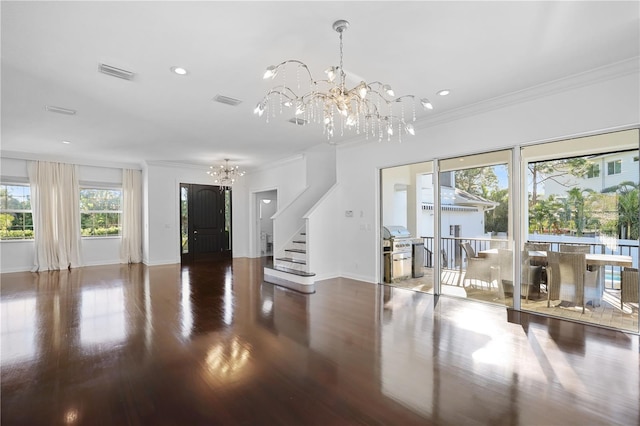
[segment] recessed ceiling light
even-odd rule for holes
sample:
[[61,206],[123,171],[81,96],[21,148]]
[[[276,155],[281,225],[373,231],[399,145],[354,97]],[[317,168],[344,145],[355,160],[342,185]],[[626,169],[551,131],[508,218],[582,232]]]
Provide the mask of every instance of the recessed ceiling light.
[[66,140],[63,140],[62,143],[67,145],[71,144],[71,142]]
[[438,93],[437,91],[437,95],[442,96],[446,96],[450,94],[450,90],[449,89],[443,89],[445,90],[440,90]]
[[179,67],[173,66],[175,67],[171,67],[171,71],[176,74],[180,75],[184,75],[188,74],[188,72],[185,68]]

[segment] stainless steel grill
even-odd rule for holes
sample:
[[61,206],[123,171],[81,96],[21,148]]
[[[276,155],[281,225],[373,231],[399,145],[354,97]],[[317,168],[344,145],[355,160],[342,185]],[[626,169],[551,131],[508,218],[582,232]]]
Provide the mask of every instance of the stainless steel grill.
[[383,232],[384,272],[384,278],[385,282],[392,282],[410,277],[412,272],[412,243],[411,235],[405,227],[401,226],[383,226]]

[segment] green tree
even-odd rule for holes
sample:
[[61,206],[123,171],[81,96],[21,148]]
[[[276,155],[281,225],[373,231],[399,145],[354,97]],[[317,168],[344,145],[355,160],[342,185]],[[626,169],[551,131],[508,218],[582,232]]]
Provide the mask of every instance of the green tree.
[[589,169],[590,163],[583,157],[528,163],[528,169],[531,176],[532,195],[529,206],[530,210],[537,202],[538,198],[538,187],[544,183],[550,180],[566,187],[563,177],[570,176],[581,177],[585,176]]
[[639,225],[639,215],[640,211],[639,204],[639,184],[629,181],[625,181],[613,187],[606,188],[601,192],[606,193],[616,192],[617,198],[617,208],[618,216],[617,233],[619,238],[626,239],[638,239],[640,234]]
[[481,167],[455,171],[455,187],[475,195],[482,196],[497,190],[498,188],[498,179],[492,167]]
[[3,232],[3,235],[8,230],[12,228],[12,225],[15,218],[12,214],[7,213],[3,213],[1,214],[0,215],[0,228]]
[[561,200],[557,200],[555,196],[551,195],[546,199],[540,197],[537,202],[530,211],[529,217],[530,229],[539,233],[555,233],[560,232],[562,225],[562,219],[565,213],[565,208]]
[[586,228],[590,218],[590,212],[585,209],[587,197],[595,191],[589,189],[581,189],[576,187],[567,191],[568,197],[567,201],[571,207],[571,217],[573,221],[577,236],[579,237],[583,235],[584,228]]
[[494,209],[485,212],[485,232],[508,232],[509,197],[508,199],[509,189],[500,189],[486,194],[486,198],[492,201],[499,203]]

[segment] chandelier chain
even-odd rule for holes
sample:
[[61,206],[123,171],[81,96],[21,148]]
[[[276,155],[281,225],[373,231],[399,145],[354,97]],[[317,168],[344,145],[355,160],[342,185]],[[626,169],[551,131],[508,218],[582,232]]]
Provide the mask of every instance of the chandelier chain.
[[343,31],[339,31],[340,49],[340,66],[339,70],[341,77],[341,92],[344,93],[345,89],[345,74],[343,64]]

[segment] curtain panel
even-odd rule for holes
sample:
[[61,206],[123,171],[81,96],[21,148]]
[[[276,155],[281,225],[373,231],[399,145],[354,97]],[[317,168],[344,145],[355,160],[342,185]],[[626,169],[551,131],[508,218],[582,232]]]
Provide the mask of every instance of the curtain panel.
[[81,266],[81,259],[80,248],[81,240],[79,203],[79,185],[77,168],[75,165],[40,161],[31,161],[29,165],[29,175],[31,191],[31,199],[34,229],[35,255],[33,271],[52,270],[73,268]]
[[122,213],[122,234],[121,257],[122,263],[140,263],[142,260],[142,235],[141,218],[142,180],[140,170],[123,169],[123,183],[122,194],[123,198]]

